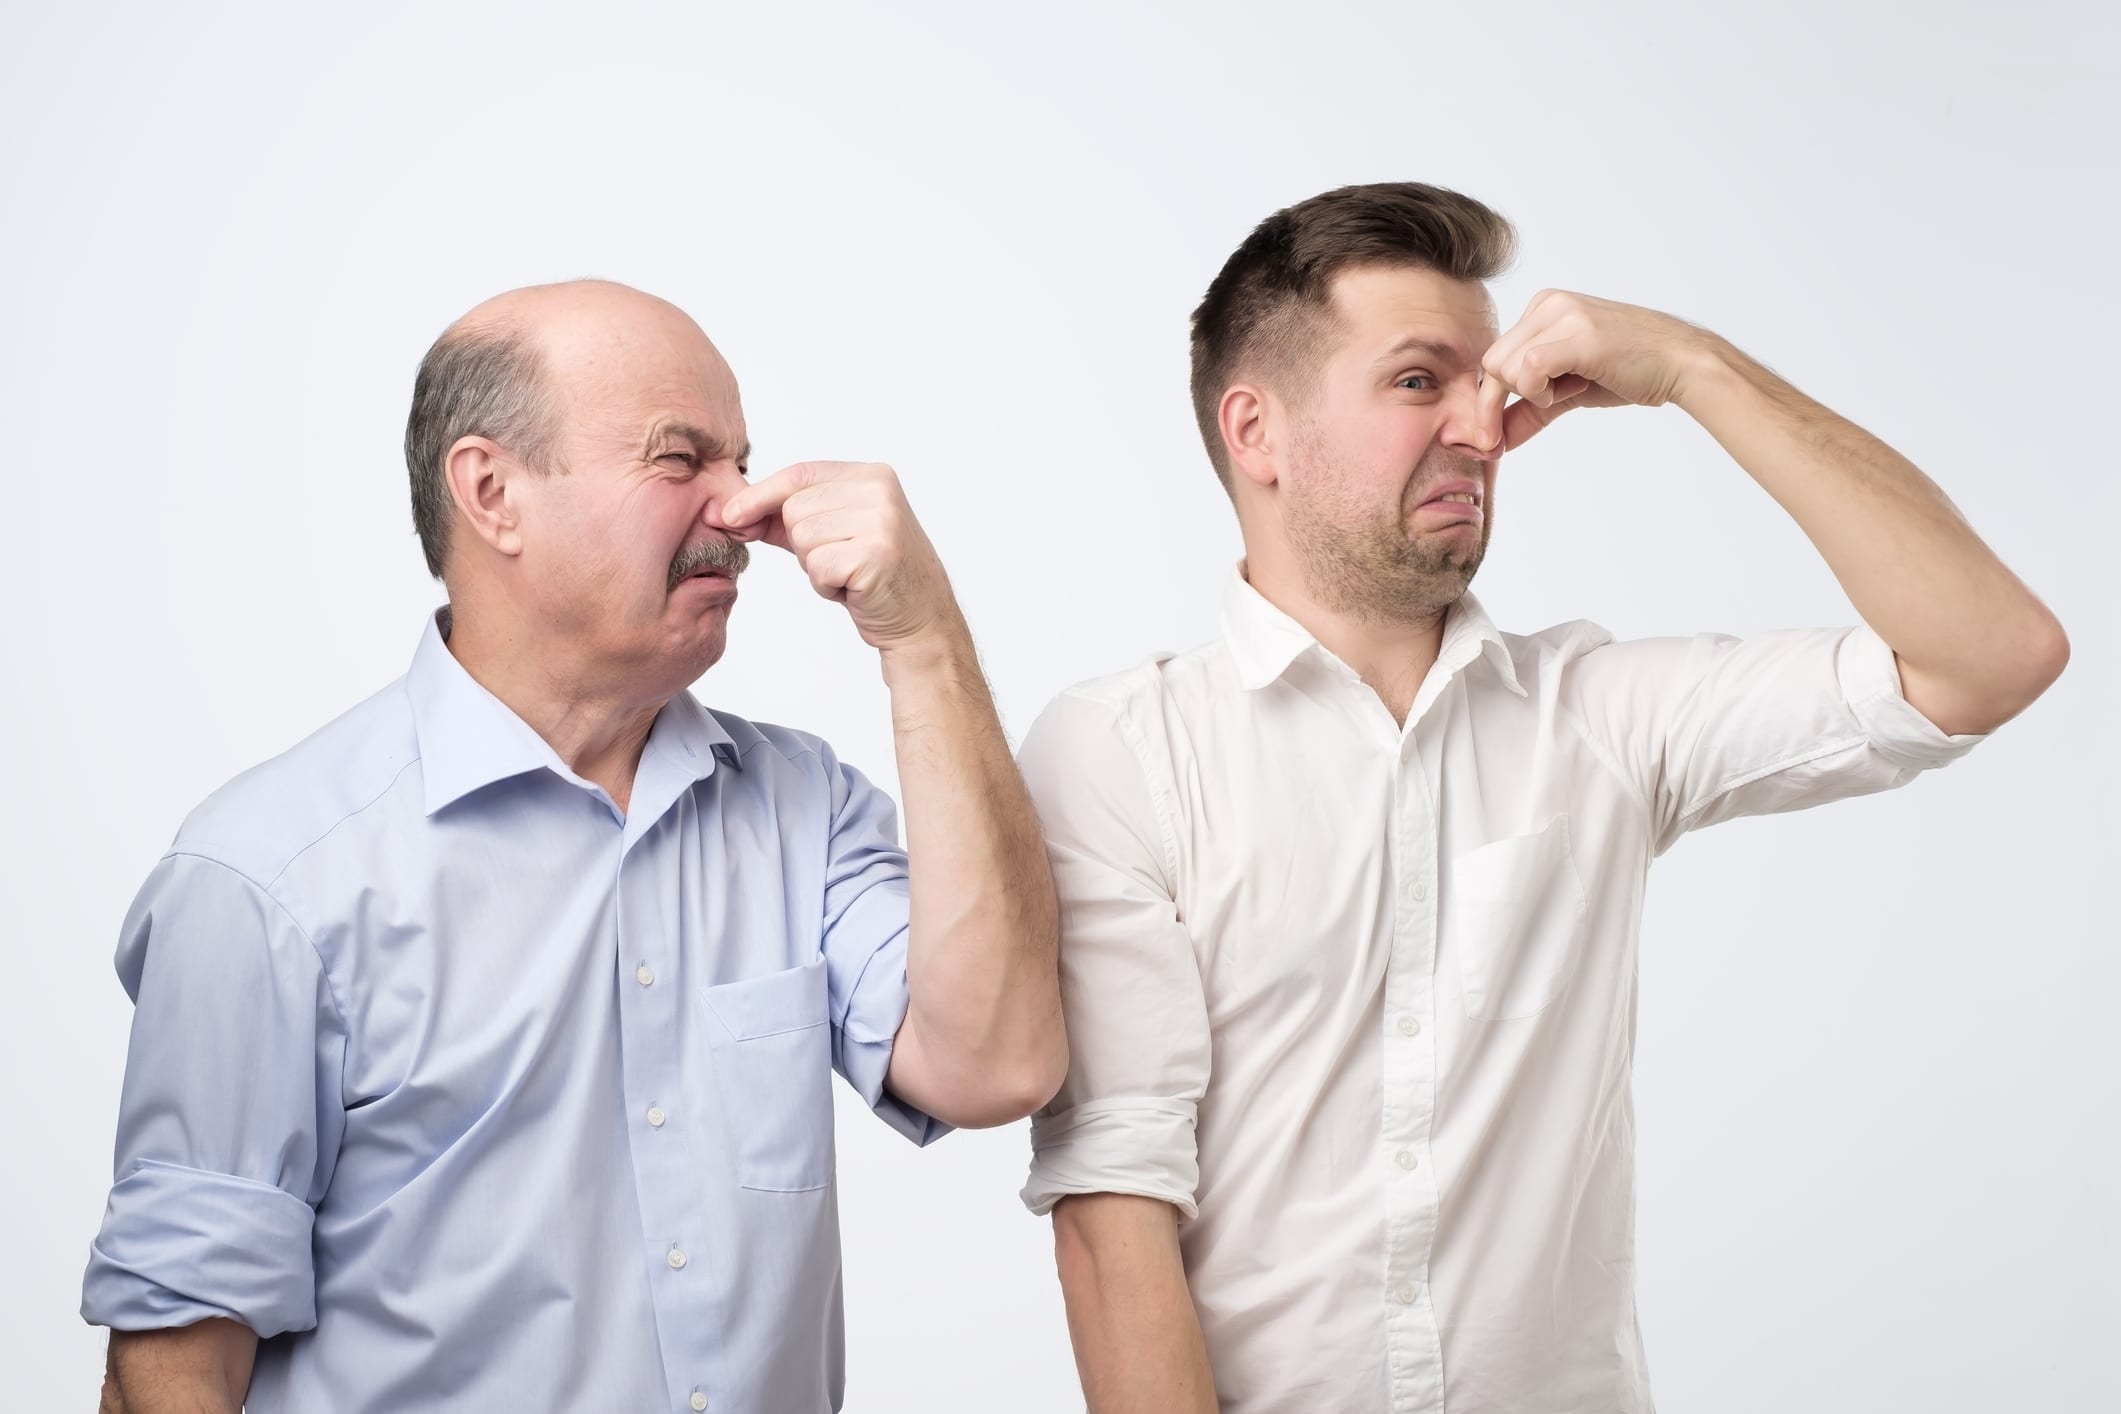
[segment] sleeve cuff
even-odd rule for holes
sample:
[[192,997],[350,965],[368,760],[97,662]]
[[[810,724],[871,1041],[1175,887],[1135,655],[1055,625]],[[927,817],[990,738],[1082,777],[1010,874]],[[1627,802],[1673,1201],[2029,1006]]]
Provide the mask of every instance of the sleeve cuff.
[[876,1115],[915,1144],[924,1146],[950,1132],[950,1127],[890,1094],[885,1085],[897,1031],[907,1012],[906,935],[903,927],[894,939],[871,956],[851,994],[845,1013],[837,1019],[834,1031],[835,1066]]
[[311,1240],[315,1211],[303,1200],[262,1182],[142,1159],[113,1188],[85,1276],[81,1314],[89,1323],[127,1331],[175,1328],[215,1316],[237,1320],[264,1338],[316,1326]]
[[1142,1097],[1089,1103],[1049,1115],[1035,1116],[1032,1123],[1033,1157],[1029,1180],[1019,1196],[1033,1215],[1046,1215],[1063,1196],[1092,1193],[1126,1193],[1170,1202],[1189,1221],[1199,1216],[1194,1197],[1198,1182],[1195,1104],[1189,1101]]
[[1941,730],[1905,699],[1894,651],[1870,627],[1858,626],[1843,639],[1836,661],[1841,691],[1874,750],[1899,765],[1916,770],[1934,769],[1959,759],[1987,738],[1981,735],[1950,735]]

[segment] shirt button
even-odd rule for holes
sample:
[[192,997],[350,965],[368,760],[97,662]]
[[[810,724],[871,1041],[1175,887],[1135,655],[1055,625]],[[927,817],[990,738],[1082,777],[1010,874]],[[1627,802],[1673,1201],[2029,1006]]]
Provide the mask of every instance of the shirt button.
[[1402,1014],[1398,1021],[1398,1029],[1402,1035],[1411,1036],[1417,1034],[1420,1028],[1417,1018],[1410,1014]]
[[1395,1161],[1402,1170],[1412,1170],[1416,1165],[1416,1157],[1411,1150],[1401,1149],[1395,1157]]
[[665,1113],[659,1107],[650,1107],[646,1113],[647,1123],[652,1127],[662,1127],[666,1119]]
[[1401,1305],[1409,1305],[1413,1304],[1416,1294],[1414,1287],[1409,1283],[1402,1282],[1394,1290],[1394,1297]]
[[668,1265],[673,1269],[681,1269],[685,1267],[688,1260],[685,1253],[679,1248],[674,1246],[669,1249],[666,1258]]
[[1409,892],[1414,900],[1418,902],[1426,899],[1427,895],[1426,884],[1417,881],[1411,885]]
[[709,1408],[709,1398],[702,1392],[695,1390],[691,1395],[689,1403],[691,1409],[701,1414]]
[[644,963],[637,968],[635,975],[638,984],[644,987],[651,986],[655,980],[655,974],[649,966]]

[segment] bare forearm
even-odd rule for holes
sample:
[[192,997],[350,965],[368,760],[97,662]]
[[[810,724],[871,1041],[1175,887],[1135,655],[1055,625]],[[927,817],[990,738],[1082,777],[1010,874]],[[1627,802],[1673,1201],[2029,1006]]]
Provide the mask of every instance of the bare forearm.
[[1676,399],[1791,516],[1819,550],[1861,617],[1895,650],[1908,698],[1948,732],[1986,732],[2024,708],[2058,675],[2067,657],[2067,641],[2052,614],[1978,537],[1938,486],[1891,447],[1811,399],[1725,342],[1710,336]]
[[909,1013],[892,1069],[893,1089],[938,1117],[962,1125],[995,1124],[1019,1118],[1049,1099],[1065,1072],[1066,1054],[1057,985],[1057,903],[1036,818],[1007,744],[970,640],[961,625],[935,643],[886,655],[910,865]]
[[1091,1194],[1063,1199],[1053,1213],[1056,1255],[1077,1364],[1090,1414],[1212,1414],[1217,1405],[1202,1333],[1186,1282],[1176,1234],[1176,1211],[1167,1203],[1129,1195]]
[[106,1373],[98,1414],[238,1414],[246,1397],[255,1356],[256,1336],[248,1327],[226,1319],[210,1319],[191,1326],[159,1331],[112,1332]]

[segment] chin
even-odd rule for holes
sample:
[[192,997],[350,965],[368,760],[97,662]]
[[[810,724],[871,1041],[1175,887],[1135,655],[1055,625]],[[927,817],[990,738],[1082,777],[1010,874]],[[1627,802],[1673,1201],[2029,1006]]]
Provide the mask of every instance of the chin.
[[726,650],[726,640],[724,634],[716,633],[709,643],[684,655],[682,663],[686,684],[695,681],[720,661]]
[[703,620],[669,634],[655,653],[649,671],[669,685],[672,692],[680,691],[703,675],[724,656],[727,644],[726,623]]

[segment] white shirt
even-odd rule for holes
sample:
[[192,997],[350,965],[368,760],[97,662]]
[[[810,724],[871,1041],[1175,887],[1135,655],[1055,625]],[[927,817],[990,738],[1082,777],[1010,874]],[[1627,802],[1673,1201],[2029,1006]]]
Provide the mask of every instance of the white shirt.
[[1980,738],[1946,736],[1904,700],[1891,650],[1868,628],[1622,642],[1584,622],[1526,637],[1499,633],[1470,596],[1447,615],[1439,656],[1401,729],[1369,686],[1239,577],[1227,589],[1220,642],[1068,690],[1033,726],[1020,757],[1048,837],[1063,909],[1062,982],[1073,1061],[1065,1086],[1035,1121],[1026,1205],[1043,1214],[1064,1194],[1119,1191],[1160,1198],[1180,1209],[1182,1253],[1223,1410],[1250,1414],[1433,1411],[1461,1414],[1652,1410],[1634,1300],[1632,1055],[1638,930],[1649,863],[1688,829],[1889,788],[1964,754]]

